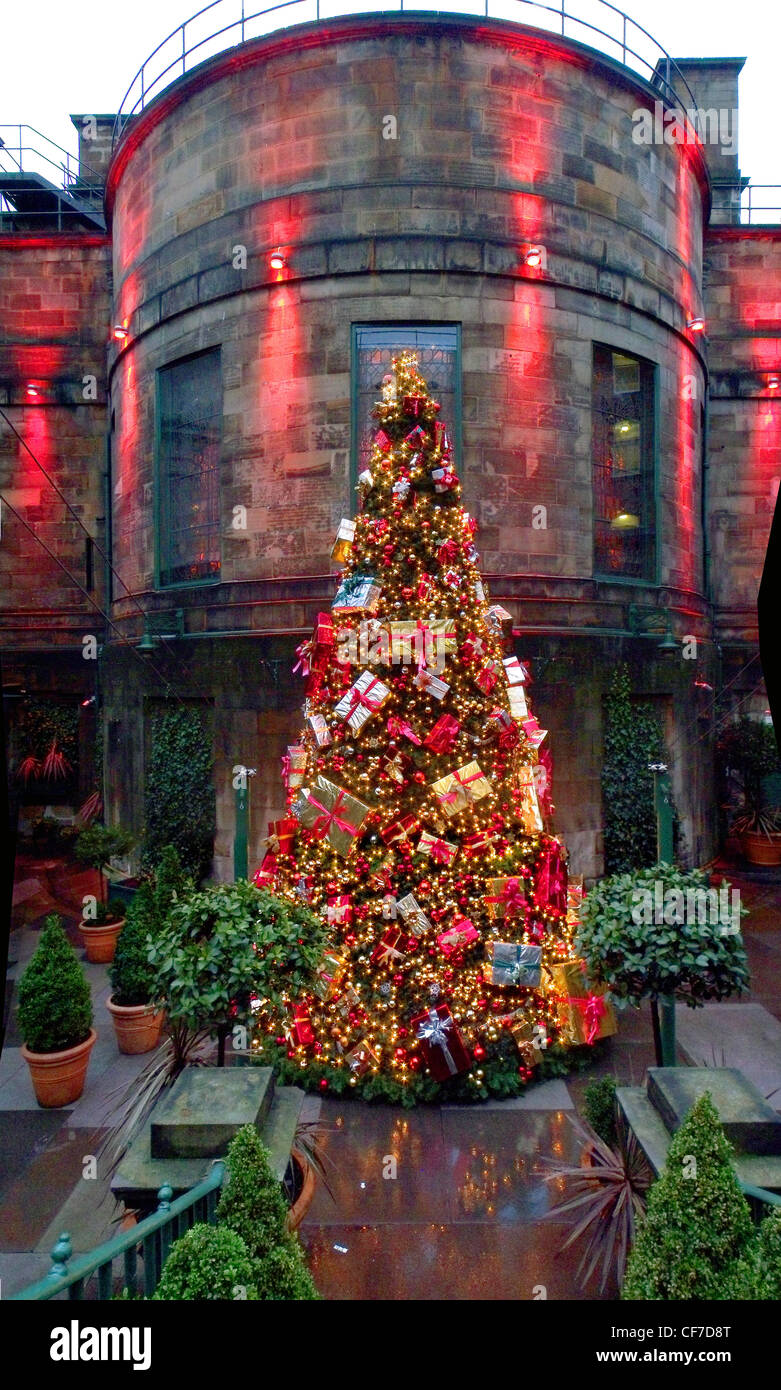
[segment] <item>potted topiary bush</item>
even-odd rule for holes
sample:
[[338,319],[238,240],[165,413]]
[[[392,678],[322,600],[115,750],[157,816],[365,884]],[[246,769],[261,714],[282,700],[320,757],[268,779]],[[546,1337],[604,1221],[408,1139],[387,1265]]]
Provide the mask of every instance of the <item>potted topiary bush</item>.
[[153,1002],[154,971],[148,960],[148,943],[153,924],[153,889],[150,882],[143,881],[130,905],[109,971],[112,993],[107,1005],[114,1027],[120,1052],[134,1055],[152,1051],[159,1042],[166,1011]]
[[140,1054],[154,1049],[159,1042],[165,1017],[165,1009],[155,1002],[155,970],[149,959],[149,943],[155,940],[179,894],[192,890],[192,882],[182,869],[177,850],[172,846],[165,846],[155,874],[142,880],[127,909],[125,923],[119,938],[109,974],[113,992],[107,1004],[114,1026],[120,1051],[129,1054]]
[[[286,1204],[281,1185],[273,1173],[269,1153],[253,1125],[247,1125],[240,1130],[231,1142],[226,1159],[227,1177],[217,1209],[218,1221],[242,1237],[253,1261],[254,1279],[260,1299],[311,1300],[319,1297],[306,1265],[302,1248],[293,1228],[304,1216],[303,1208],[293,1215]],[[312,1182],[309,1202],[315,1189]]]
[[91,1051],[98,1036],[92,1026],[92,1001],[88,982],[62,927],[59,916],[48,917],[37,948],[20,981],[18,989],[18,1022],[24,1042],[21,1052],[29,1068],[38,1105],[48,1108],[70,1105],[79,1098],[83,1090]]
[[93,963],[108,963],[113,959],[116,943],[125,920],[125,904],[118,900],[107,901],[106,869],[112,856],[128,853],[134,843],[134,837],[120,828],[109,828],[98,825],[91,825],[80,833],[75,845],[75,858],[97,870],[100,876],[101,898],[91,915],[83,917],[79,927],[89,961]]
[[659,1019],[659,1002],[675,999],[693,1007],[741,992],[749,983],[748,965],[740,929],[740,920],[747,910],[734,904],[729,883],[723,882],[718,893],[709,887],[708,876],[700,870],[684,871],[672,864],[663,863],[631,873],[614,875],[599,881],[584,897],[575,948],[586,959],[592,978],[605,986],[616,1000],[625,1000],[638,1008],[645,998],[651,1001],[657,1065],[674,1065],[674,1056],[663,1056]]

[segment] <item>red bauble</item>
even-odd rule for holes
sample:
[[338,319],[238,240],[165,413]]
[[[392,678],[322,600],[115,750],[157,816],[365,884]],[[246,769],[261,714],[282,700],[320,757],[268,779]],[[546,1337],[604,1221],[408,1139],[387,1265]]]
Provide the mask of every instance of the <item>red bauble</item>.
[[316,1054],[322,1052],[322,1044],[318,1041],[313,1044],[313,1049]]
[[425,783],[426,779],[426,774],[421,770],[417,770],[413,775],[413,779],[416,783],[421,784]]
[[321,1090],[326,1090],[328,1086],[328,1082],[326,1078],[321,1078],[319,1085]]
[[419,884],[419,889],[421,893],[426,894],[430,893],[431,885],[428,880],[422,880]]
[[285,1040],[284,1036],[279,1036],[275,1038],[276,1044],[280,1046],[284,1045]]
[[411,587],[403,587],[401,590],[402,599],[408,600],[412,598],[414,591]]
[[503,1003],[501,999],[494,999],[492,1002],[492,1007],[496,1012],[500,1012],[503,1007]]
[[408,1064],[411,1070],[416,1070],[419,1068],[421,1059],[416,1055],[412,1055],[408,1060]]
[[393,982],[399,987],[403,982],[403,974],[398,973],[393,976]]
[[474,1048],[474,1055],[475,1059],[482,1060],[485,1056],[485,1050],[479,1043]]
[[408,1036],[408,1031],[404,1026],[398,1028],[398,1035],[400,1038]]

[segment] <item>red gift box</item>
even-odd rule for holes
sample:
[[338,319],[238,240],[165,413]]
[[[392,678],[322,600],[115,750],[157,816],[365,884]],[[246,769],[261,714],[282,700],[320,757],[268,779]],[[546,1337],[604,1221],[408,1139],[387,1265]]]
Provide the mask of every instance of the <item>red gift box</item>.
[[543,850],[535,873],[534,904],[541,909],[546,908],[566,913],[567,907],[567,873],[558,842],[552,839]]
[[437,753],[447,753],[451,751],[457,739],[460,730],[460,726],[457,720],[451,716],[446,714],[439,717],[424,740],[424,746]]
[[315,1036],[307,1008],[303,1005],[296,1005],[293,1011],[294,1017],[292,1025],[292,1032],[297,1042],[301,1045],[306,1046],[315,1042]]
[[393,966],[399,961],[403,959],[405,954],[401,948],[408,938],[406,933],[394,927],[390,927],[383,934],[373,952],[371,958],[372,963]]
[[405,442],[414,448],[419,449],[423,448],[428,442],[428,437],[425,430],[418,424],[405,438]]
[[426,397],[417,395],[407,395],[402,398],[403,411],[417,418],[421,415],[426,404]]
[[476,634],[470,633],[464,641],[461,647],[461,653],[466,660],[476,660],[484,658],[488,654],[489,646],[485,639]]
[[377,446],[384,451],[389,450],[392,446],[392,440],[383,429],[379,429],[374,437],[374,441]]
[[351,922],[353,917],[353,906],[349,894],[330,895],[327,900],[327,920],[329,924],[345,925]]
[[478,688],[486,694],[490,694],[496,686],[498,678],[498,667],[496,662],[491,660],[483,666],[474,678]]
[[335,641],[333,618],[330,612],[318,612],[312,639],[312,656],[327,655],[328,649],[334,645]]
[[451,926],[437,936],[437,943],[444,954],[448,956],[461,947],[472,943],[480,939],[480,935],[471,920],[465,917],[458,917]]
[[387,722],[387,730],[391,738],[405,737],[416,746],[421,746],[421,740],[407,721],[395,716],[391,716]]
[[294,840],[298,827],[298,821],[292,817],[285,817],[280,819],[268,822],[269,833],[268,837],[269,847],[276,853],[291,854]]
[[411,1019],[411,1026],[419,1041],[422,1054],[435,1080],[444,1081],[469,1069],[471,1060],[447,1005],[442,1004]]
[[414,815],[409,814],[399,818],[380,830],[381,837],[386,845],[408,839],[409,835],[418,827],[418,821]]
[[435,444],[439,449],[443,456],[449,454],[450,450],[450,442],[445,423],[442,421],[436,421],[434,425],[434,434]]

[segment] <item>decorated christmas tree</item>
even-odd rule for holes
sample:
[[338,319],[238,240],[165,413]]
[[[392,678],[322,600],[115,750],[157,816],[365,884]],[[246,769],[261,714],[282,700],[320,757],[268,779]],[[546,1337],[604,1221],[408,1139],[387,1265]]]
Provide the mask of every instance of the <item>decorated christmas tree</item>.
[[303,732],[283,761],[289,813],[271,826],[267,853],[254,881],[286,894],[299,894],[328,920],[332,939],[310,996],[291,1000],[285,1021],[260,1012],[256,1051],[311,1084],[397,1099],[432,1098],[447,1082],[447,1094],[469,1098],[519,1091],[539,1066],[574,1044],[589,1043],[615,1029],[609,1004],[588,985],[573,951],[579,889],[567,883],[565,848],[551,831],[551,763],[528,699],[529,671],[513,653],[511,614],[489,600],[478,569],[474,521],[463,507],[448,434],[412,353],[404,352],[384,381],[369,466],[358,477],[358,518],[341,522],[332,556],[344,569],[330,613],[320,613],[312,639],[299,647],[299,667],[306,681]]

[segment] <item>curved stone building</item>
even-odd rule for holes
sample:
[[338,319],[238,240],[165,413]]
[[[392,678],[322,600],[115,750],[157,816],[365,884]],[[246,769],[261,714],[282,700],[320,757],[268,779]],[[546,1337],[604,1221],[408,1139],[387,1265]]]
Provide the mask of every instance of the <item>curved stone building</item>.
[[[629,662],[636,694],[657,705],[669,740],[674,792],[688,854],[702,863],[714,850],[710,691],[724,678],[706,541],[712,529],[705,478],[708,375],[704,342],[703,262],[710,219],[725,221],[723,186],[740,179],[736,161],[720,183],[703,144],[637,138],[659,113],[660,89],[622,64],[567,38],[498,20],[401,14],[338,19],[284,30],[218,54],[174,82],[125,124],[106,175],[106,214],[113,260],[113,322],[121,331],[109,350],[108,389],[110,533],[116,580],[100,676],[109,758],[109,814],[139,829],[151,710],[172,697],[207,709],[216,759],[216,875],[231,877],[235,814],[232,769],[253,766],[251,860],[282,797],[277,760],[299,723],[300,686],[291,673],[295,648],[332,596],[336,571],[329,558],[338,520],[356,511],[355,486],[373,401],[394,348],[414,345],[452,428],[466,503],[479,522],[478,544],[492,596],[514,613],[517,653],[532,664],[536,714],[550,732],[557,817],[576,871],[591,878],[602,870],[603,696],[617,663]],[[756,632],[732,626],[733,659],[741,664]],[[716,76],[735,91],[740,60],[719,60]],[[750,563],[759,568],[770,509],[754,537]],[[149,653],[147,672],[117,634]],[[676,80],[698,69],[681,61]]]

